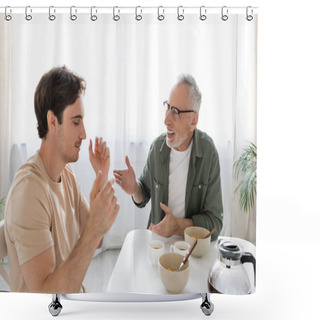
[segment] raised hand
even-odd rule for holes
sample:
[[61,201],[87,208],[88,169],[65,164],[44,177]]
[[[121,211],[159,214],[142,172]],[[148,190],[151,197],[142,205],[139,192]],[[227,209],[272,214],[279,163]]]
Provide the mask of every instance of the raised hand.
[[127,167],[127,169],[123,170],[115,170],[113,171],[116,183],[128,194],[133,196],[136,192],[138,187],[137,185],[135,173],[133,168],[130,163],[128,156],[127,157],[126,155],[125,160]]
[[108,175],[110,166],[110,151],[105,141],[101,138],[95,137],[95,142],[94,151],[92,147],[93,147],[92,141],[90,138],[89,153],[89,158],[92,166],[96,174],[97,177],[100,170],[102,174],[101,186],[99,187],[102,187],[108,179]]
[[90,194],[90,214],[87,225],[88,227],[90,226],[92,231],[101,238],[111,227],[116,217],[119,210],[119,205],[116,198],[113,186],[114,180],[109,181],[105,184],[101,190],[100,189],[101,182],[102,178],[102,173],[99,171]]

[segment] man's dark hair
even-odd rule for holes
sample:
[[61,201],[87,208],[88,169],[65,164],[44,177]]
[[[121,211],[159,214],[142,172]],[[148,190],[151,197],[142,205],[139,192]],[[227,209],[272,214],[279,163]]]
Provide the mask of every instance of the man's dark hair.
[[59,124],[62,124],[62,116],[64,111],[67,106],[73,104],[82,93],[84,93],[86,86],[84,79],[76,75],[64,66],[62,67],[57,67],[52,69],[43,75],[37,86],[34,97],[34,108],[38,123],[37,127],[39,136],[41,138],[45,138],[48,131],[47,114],[50,109],[58,119]]

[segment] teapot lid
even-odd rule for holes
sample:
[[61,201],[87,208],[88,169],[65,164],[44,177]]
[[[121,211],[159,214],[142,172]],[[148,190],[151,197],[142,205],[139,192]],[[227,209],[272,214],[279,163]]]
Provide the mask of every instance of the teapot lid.
[[241,257],[243,253],[242,254],[242,249],[236,244],[230,241],[224,241],[226,242],[222,242],[219,246],[219,251],[222,256],[227,259],[235,260],[239,260]]

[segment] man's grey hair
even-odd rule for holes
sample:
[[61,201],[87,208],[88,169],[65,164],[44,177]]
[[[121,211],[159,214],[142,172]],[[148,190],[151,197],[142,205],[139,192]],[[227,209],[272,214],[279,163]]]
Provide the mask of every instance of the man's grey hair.
[[182,74],[178,77],[178,81],[176,85],[177,86],[183,84],[187,84],[189,87],[189,91],[190,97],[192,101],[194,110],[197,112],[199,112],[201,104],[201,101],[202,95],[194,78],[194,77],[188,74]]

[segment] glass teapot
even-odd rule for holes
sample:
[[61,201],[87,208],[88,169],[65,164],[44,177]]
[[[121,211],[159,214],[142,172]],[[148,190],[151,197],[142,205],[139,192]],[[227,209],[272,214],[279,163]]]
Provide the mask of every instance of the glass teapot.
[[216,262],[212,267],[209,272],[208,282],[209,292],[214,293],[232,294],[236,295],[249,294],[251,293],[251,284],[246,270],[243,265],[244,263],[249,262],[253,264],[254,272],[254,285],[255,287],[256,275],[256,262],[254,256],[248,252],[243,252],[240,246],[229,240],[219,240],[217,244],[219,255],[219,257]]

